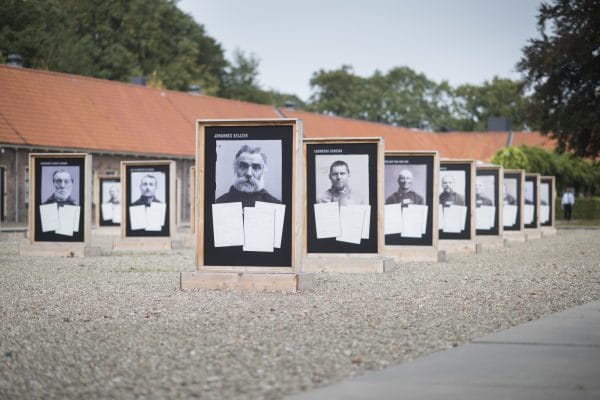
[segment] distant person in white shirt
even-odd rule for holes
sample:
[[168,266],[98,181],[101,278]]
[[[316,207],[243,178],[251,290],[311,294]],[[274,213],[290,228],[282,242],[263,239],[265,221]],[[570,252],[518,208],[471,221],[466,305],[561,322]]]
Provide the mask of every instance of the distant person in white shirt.
[[562,197],[561,204],[563,208],[564,216],[564,218],[568,221],[572,220],[571,219],[572,210],[575,200],[574,195],[571,188],[567,188],[565,192]]

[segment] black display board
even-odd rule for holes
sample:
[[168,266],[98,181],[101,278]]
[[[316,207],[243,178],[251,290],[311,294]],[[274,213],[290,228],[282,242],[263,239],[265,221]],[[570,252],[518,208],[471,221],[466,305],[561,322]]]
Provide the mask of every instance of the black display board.
[[411,204],[428,205],[426,226],[425,233],[420,237],[406,237],[399,233],[385,234],[385,245],[406,245],[429,246],[433,245],[433,217],[434,203],[433,199],[434,187],[434,155],[385,155],[384,178],[384,191],[385,205],[401,204],[404,211]]
[[493,226],[488,229],[476,228],[476,235],[490,236],[493,235],[499,235],[499,224],[503,222],[500,220],[499,193],[499,185],[500,169],[492,169],[476,168],[475,201],[475,218],[477,218],[477,208],[487,206],[491,206],[495,207]]
[[522,184],[521,186],[522,173],[516,172],[504,172],[504,197],[503,202],[504,206],[509,205],[513,205],[517,207],[515,224],[511,225],[504,225],[503,228],[506,231],[517,231],[521,230],[521,215],[522,211],[521,207],[522,201]]
[[538,181],[538,175],[530,175],[526,174],[525,177],[524,187],[525,187],[524,199],[525,207],[529,206],[533,206],[533,218],[531,223],[527,223],[525,220],[524,227],[527,228],[538,228],[538,211],[537,207],[538,201],[538,188],[539,190]]
[[35,206],[34,219],[34,240],[42,242],[84,242],[84,205],[86,201],[85,196],[85,157],[77,158],[61,158],[40,156],[34,158],[34,202]]
[[[125,227],[126,237],[170,237],[170,200],[171,196],[170,189],[170,164],[125,164]],[[149,223],[144,223],[143,214],[149,215],[149,207],[157,207],[161,209],[160,213],[163,219],[160,225],[151,227]],[[136,217],[141,210],[142,217],[141,221]]]
[[[99,199],[98,208],[99,218],[98,222],[99,226],[120,226],[120,219],[121,211],[120,207],[121,197],[121,187],[120,178],[116,177],[111,177],[107,178],[98,178],[99,186]],[[109,216],[106,207],[110,207],[112,211]],[[117,211],[120,215],[116,215]]]
[[[466,207],[466,213],[461,232],[446,232],[442,229],[439,229],[439,240],[471,240],[471,190],[472,184],[471,179],[472,167],[472,163],[451,163],[442,161],[440,164],[440,174],[439,178],[441,186],[439,193],[439,205],[442,206],[444,212],[453,205],[457,205]],[[439,213],[438,218],[438,222],[444,218],[443,213]],[[451,176],[452,184],[450,185],[446,183]],[[450,192],[446,189],[450,186]]]
[[554,179],[551,177],[540,177],[540,207],[545,206],[549,207],[549,216],[548,221],[544,222],[540,222],[540,226],[549,227],[553,225],[553,217],[555,204],[554,203],[554,194],[553,196],[555,190],[554,185]]
[[[203,223],[198,226],[204,226],[203,237],[203,265],[208,266],[227,266],[292,267],[292,235],[293,181],[294,125],[252,125],[229,125],[204,126],[203,132],[204,148],[199,149],[204,155],[204,175],[198,189],[203,191]],[[267,251],[258,251],[254,248],[245,250],[245,245],[228,245],[215,240],[215,232],[214,219],[221,218],[217,213],[213,213],[213,207],[241,203],[245,222],[249,221],[249,212],[246,208],[258,208],[257,202],[261,205],[268,203],[277,207],[284,205],[280,242]],[[246,226],[240,234],[245,235]]]
[[[306,232],[307,253],[378,253],[378,231],[377,227],[378,219],[378,143],[309,143],[305,145],[306,153],[306,181],[307,185]],[[335,237],[329,237],[317,238],[317,227],[315,217],[315,205],[338,202],[341,216],[342,206],[358,205],[371,207],[367,213],[369,222],[363,229],[365,234],[358,243],[353,243],[339,240]],[[338,197],[334,186],[342,184],[346,185]],[[340,178],[340,174],[345,174],[344,178]],[[345,217],[340,216],[340,221]]]

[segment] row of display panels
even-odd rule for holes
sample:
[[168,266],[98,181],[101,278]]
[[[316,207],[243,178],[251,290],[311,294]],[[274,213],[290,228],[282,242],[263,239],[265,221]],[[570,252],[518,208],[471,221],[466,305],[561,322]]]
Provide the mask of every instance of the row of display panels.
[[[303,248],[305,253],[351,253],[382,254],[384,246],[435,246],[437,239],[473,239],[473,235],[499,235],[504,230],[520,230],[553,224],[554,180],[518,170],[504,171],[498,166],[475,166],[470,160],[438,160],[437,152],[388,152],[383,156],[383,140],[379,138],[302,139],[300,126],[296,120],[270,121],[198,121],[196,165],[201,166],[195,180],[194,224],[198,231],[198,265],[225,266],[292,266]],[[170,236],[173,232],[174,161],[139,162],[122,162],[121,175],[123,179],[112,177],[99,179],[99,225],[121,225],[122,237]],[[35,190],[31,194],[33,207],[32,241],[84,241],[86,220],[80,208],[86,204],[86,170],[91,164],[89,156],[78,154],[64,155],[32,154],[30,169]]]

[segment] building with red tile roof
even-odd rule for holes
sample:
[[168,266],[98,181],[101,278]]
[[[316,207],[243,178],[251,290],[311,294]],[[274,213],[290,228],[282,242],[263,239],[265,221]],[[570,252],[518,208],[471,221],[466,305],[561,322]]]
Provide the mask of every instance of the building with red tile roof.
[[434,133],[376,123],[250,103],[246,102],[147,87],[74,75],[0,65],[0,166],[6,176],[6,185],[14,190],[4,196],[3,213],[8,221],[25,222],[27,215],[28,169],[28,153],[33,152],[56,152],[75,151],[93,153],[94,175],[118,174],[120,161],[133,158],[162,159],[173,159],[177,161],[177,177],[182,180],[181,209],[182,220],[186,220],[189,200],[187,193],[189,167],[194,164],[195,148],[195,120],[203,119],[297,118],[303,120],[303,132],[305,137],[384,137],[386,149],[397,150],[438,150],[443,158],[466,158],[489,161],[495,152],[507,144],[537,146],[549,149],[554,147],[553,141],[536,133],[514,132],[464,132]]

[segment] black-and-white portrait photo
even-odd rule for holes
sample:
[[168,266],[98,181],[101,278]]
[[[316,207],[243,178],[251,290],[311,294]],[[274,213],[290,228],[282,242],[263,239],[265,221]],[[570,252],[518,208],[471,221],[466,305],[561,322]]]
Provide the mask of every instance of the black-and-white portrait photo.
[[144,205],[148,208],[153,203],[166,203],[167,199],[166,197],[167,191],[166,184],[165,186],[166,178],[165,173],[160,171],[138,171],[134,172],[131,172],[130,177],[131,205]]
[[83,213],[84,179],[84,157],[78,158],[47,158],[35,157],[35,178],[34,194],[36,206],[35,211],[35,241],[83,241],[83,223],[84,217]]
[[546,182],[542,181],[540,184],[540,204],[544,206],[549,205],[550,203],[550,182]]
[[333,154],[321,154],[315,156],[315,163],[316,203],[323,203],[338,202],[340,206],[353,205],[369,205],[369,156],[366,154],[345,154],[341,155]]
[[526,205],[534,205],[535,198],[534,197],[535,193],[534,186],[534,181],[527,179],[526,178],[524,185],[524,201]]
[[76,166],[42,166],[42,204],[56,203],[60,206],[65,205],[79,205],[80,201],[79,196],[80,168]]
[[504,190],[503,203],[506,205],[517,205],[517,187],[518,179],[512,178],[504,177],[503,184],[504,182]]
[[385,164],[385,184],[384,188],[385,194],[385,204],[402,204],[406,205],[411,204],[426,205],[427,177],[427,165]]
[[475,180],[476,202],[476,207],[485,206],[495,206],[495,176],[491,175],[478,175]]
[[121,219],[121,184],[119,179],[111,178],[100,178],[100,211],[99,226],[116,226],[120,225]]
[[282,144],[281,140],[216,140],[216,147],[217,158],[215,168],[216,176],[215,203],[224,203],[241,202],[243,207],[254,207],[256,201],[282,204]]
[[441,170],[440,175],[439,203],[443,206],[457,205],[461,206],[465,206],[465,181],[466,183],[465,171],[453,170]]

